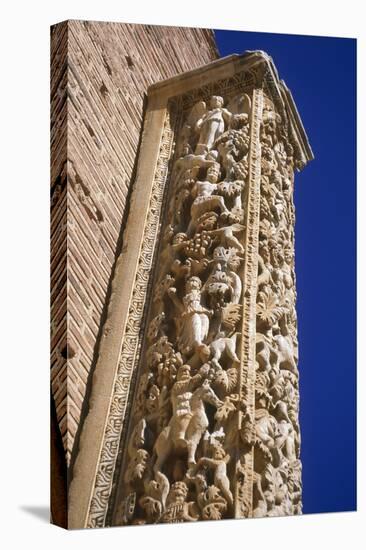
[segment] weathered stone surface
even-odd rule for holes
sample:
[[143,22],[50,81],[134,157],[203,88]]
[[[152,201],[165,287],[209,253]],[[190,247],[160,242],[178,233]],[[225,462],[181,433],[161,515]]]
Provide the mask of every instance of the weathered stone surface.
[[73,527],[189,521],[236,517],[269,516],[301,513],[301,465],[299,460],[298,387],[293,231],[294,227],[293,185],[295,168],[302,168],[313,156],[289,91],[279,79],[271,59],[261,51],[239,56],[232,56],[150,87],[135,186],[122,249],[116,264],[112,290],[91,392],[89,412],[83,427],[70,493],[69,523]]

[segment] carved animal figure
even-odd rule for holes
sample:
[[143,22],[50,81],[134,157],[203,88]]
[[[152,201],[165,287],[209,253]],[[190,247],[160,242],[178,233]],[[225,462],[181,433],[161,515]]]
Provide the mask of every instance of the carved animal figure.
[[269,284],[271,280],[271,274],[263,259],[259,253],[258,255],[258,270],[259,272],[257,282],[258,289],[259,289],[263,286]]
[[226,353],[231,360],[240,364],[240,360],[237,356],[236,351],[236,346],[237,336],[241,334],[239,332],[235,332],[231,337],[223,337],[219,338],[211,343],[209,347],[212,355],[211,360],[212,364],[217,368],[222,368],[219,362],[223,354]]
[[273,348],[270,344],[267,338],[261,333],[256,333],[256,361],[260,369],[264,371],[269,372],[277,367],[278,363],[278,351]]
[[294,373],[298,373],[297,364],[297,352],[292,339],[290,335],[285,335],[279,334],[274,337],[278,350],[278,355],[279,367],[290,371]]

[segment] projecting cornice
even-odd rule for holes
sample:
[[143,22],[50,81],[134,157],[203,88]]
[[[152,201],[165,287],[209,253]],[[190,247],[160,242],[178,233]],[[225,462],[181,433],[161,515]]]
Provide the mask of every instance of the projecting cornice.
[[209,85],[214,81],[236,78],[242,73],[251,73],[255,78],[256,86],[266,88],[269,92],[279,112],[285,118],[284,122],[288,125],[289,137],[294,148],[295,164],[297,169],[301,170],[308,162],[315,159],[300,116],[292,95],[284,81],[279,78],[278,72],[271,57],[265,51],[248,51],[241,54],[234,54],[214,61],[204,66],[156,83],[148,89],[149,102],[158,108],[163,106],[169,98],[184,94],[198,88],[202,90],[207,85],[208,96],[211,92]]

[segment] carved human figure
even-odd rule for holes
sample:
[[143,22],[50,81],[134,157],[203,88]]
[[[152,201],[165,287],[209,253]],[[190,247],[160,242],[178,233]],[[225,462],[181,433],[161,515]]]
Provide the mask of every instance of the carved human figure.
[[188,355],[195,351],[200,351],[207,337],[209,326],[209,318],[213,313],[201,304],[201,295],[202,281],[197,277],[193,276],[188,279],[186,285],[186,293],[181,302],[177,296],[175,287],[171,287],[168,291],[170,297],[176,306],[180,315],[177,317],[178,334],[178,345],[181,352]]
[[233,496],[230,487],[230,483],[227,474],[227,465],[231,457],[226,452],[224,448],[220,442],[216,442],[211,446],[210,457],[201,457],[197,463],[197,470],[203,467],[213,470],[214,482],[215,487],[219,489],[229,505],[233,505]]
[[276,446],[281,449],[282,452],[286,459],[292,462],[297,460],[296,451],[296,433],[287,413],[287,407],[285,403],[280,401],[277,405],[275,412],[278,423],[278,434],[276,440]]
[[284,297],[287,296],[287,301],[293,303],[295,296],[295,292],[292,271],[292,260],[293,254],[288,243],[283,251],[277,250],[273,251],[273,255],[274,259],[273,263],[272,278],[273,282],[276,286],[276,290]]
[[228,110],[223,107],[224,101],[221,96],[212,96],[210,100],[210,109],[204,113],[202,117],[196,122],[195,129],[198,134],[199,131],[199,137],[195,152],[198,154],[210,150],[213,146],[216,140],[225,130],[225,124],[228,125],[231,119],[232,115]]
[[256,434],[260,441],[269,449],[273,449],[275,445],[275,440],[277,433],[277,423],[275,417],[271,416],[267,409],[257,409],[256,412]]
[[134,481],[142,478],[146,470],[147,466],[147,462],[149,458],[149,453],[144,449],[137,449],[130,457],[130,461],[126,470],[125,477],[125,482],[134,482]]
[[145,405],[147,413],[152,416],[156,415],[158,411],[159,403],[160,391],[159,387],[154,384],[149,389],[148,394]]
[[188,465],[195,464],[195,454],[201,439],[209,424],[204,403],[209,403],[218,409],[223,404],[210,386],[209,381],[205,378],[208,374],[210,369],[209,365],[203,365],[197,375],[191,377],[189,365],[183,365],[178,371],[177,380],[171,389],[171,397],[173,413],[168,425],[161,431],[155,443],[154,450],[157,458],[154,467],[154,472],[159,472],[167,458],[174,449],[181,450],[186,448]]
[[278,351],[279,365],[281,369],[286,369],[296,374],[298,373],[297,365],[298,359],[298,352],[296,343],[293,338],[290,332],[286,313],[279,320],[279,334],[274,335],[274,339]]
[[242,284],[240,278],[231,267],[238,268],[240,264],[241,258],[237,256],[234,248],[228,249],[220,246],[215,248],[213,255],[213,269],[203,288],[214,302],[216,306],[220,305],[223,306],[227,303],[238,304],[241,296],[242,288]]
[[278,466],[280,462],[280,450],[276,443],[276,439],[279,434],[277,421],[275,417],[270,414],[269,409],[271,398],[265,391],[256,390],[255,430],[256,440],[255,444],[259,452],[256,455],[256,467],[259,474],[266,466],[266,464],[271,463]]
[[187,502],[188,488],[186,484],[182,481],[178,481],[173,484],[170,489],[166,504],[166,508],[162,516],[162,521],[165,523],[175,523],[196,521],[199,517],[197,505],[193,502]]
[[191,218],[187,233],[191,234],[196,225],[197,220],[204,213],[217,210],[229,214],[229,211],[225,204],[224,198],[220,195],[214,194],[218,187],[218,181],[220,173],[219,165],[215,164],[208,169],[206,181],[197,181],[193,187],[192,192],[193,197],[195,197],[191,207]]
[[208,374],[209,370],[209,366],[205,365],[201,368],[198,374],[191,376],[190,371],[190,365],[184,365],[177,371],[177,380],[174,384],[171,391],[171,398],[173,413],[169,423],[170,429],[170,435],[174,444],[178,447],[182,445],[185,446],[186,440],[185,438],[188,425],[192,417],[191,402],[193,392],[203,380],[204,376]]

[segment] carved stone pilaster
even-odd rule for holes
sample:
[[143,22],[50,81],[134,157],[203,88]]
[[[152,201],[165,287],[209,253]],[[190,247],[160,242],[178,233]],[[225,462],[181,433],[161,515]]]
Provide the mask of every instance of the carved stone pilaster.
[[[151,88],[146,123],[149,139],[142,145],[136,191],[150,196],[140,216],[139,241],[133,244],[135,273],[123,325],[110,327],[110,331],[120,330],[120,349],[105,424],[85,525],[92,526],[175,522],[301,513],[301,468],[299,457],[297,346],[293,254],[293,165],[311,159],[311,151],[304,139],[286,88],[280,83],[270,58],[258,51],[241,56],[233,56]],[[156,156],[149,154],[153,142]]]

